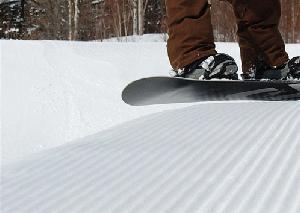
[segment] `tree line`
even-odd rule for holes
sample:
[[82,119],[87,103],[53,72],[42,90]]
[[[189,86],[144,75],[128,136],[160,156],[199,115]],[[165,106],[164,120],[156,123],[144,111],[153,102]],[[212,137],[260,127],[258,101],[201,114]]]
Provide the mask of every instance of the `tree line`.
[[[64,1],[58,0],[0,0],[0,38],[7,39],[29,39],[84,40],[101,40],[113,37],[119,37],[133,35],[141,35],[147,33],[167,33],[166,20],[165,4],[164,0],[68,0]],[[225,2],[217,0],[212,0],[212,19],[216,41],[235,41],[237,36],[235,34],[236,30],[235,20],[231,6]],[[300,42],[300,0],[282,0],[282,18],[280,28],[286,42]]]

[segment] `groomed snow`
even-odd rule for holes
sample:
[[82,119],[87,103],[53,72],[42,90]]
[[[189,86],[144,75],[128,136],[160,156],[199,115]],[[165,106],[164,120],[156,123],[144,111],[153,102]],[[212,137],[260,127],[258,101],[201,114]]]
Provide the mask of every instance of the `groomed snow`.
[[[214,102],[141,107],[129,107],[121,101],[121,91],[127,83],[142,77],[158,75],[168,75],[169,65],[164,42],[121,43],[37,41],[0,41],[1,49],[1,123],[2,127],[1,156],[1,212],[128,212],[197,212],[204,213],[219,212],[268,213],[278,212],[296,213],[300,212],[300,116],[299,102]],[[226,52],[238,59],[238,45],[233,43],[217,43],[219,52]],[[291,57],[297,56],[300,44],[286,45]]]
[[2,185],[2,195],[3,213],[16,213],[79,212],[131,213],[135,212],[144,213],[162,212],[183,213],[229,213],[233,212],[254,213],[300,213],[300,135],[299,131],[300,119],[300,104],[283,102],[257,102],[245,103],[214,103],[191,106],[186,108],[162,112],[125,123],[76,142],[32,156],[26,161],[17,163],[3,168]]

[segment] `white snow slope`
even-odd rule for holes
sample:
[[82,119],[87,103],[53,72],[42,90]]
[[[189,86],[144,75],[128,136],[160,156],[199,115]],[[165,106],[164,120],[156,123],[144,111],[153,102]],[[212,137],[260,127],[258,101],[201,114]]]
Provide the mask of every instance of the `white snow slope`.
[[106,43],[92,42],[86,43],[82,42],[34,41],[1,41],[2,61],[1,65],[2,91],[1,95],[2,103],[2,117],[3,123],[2,142],[3,154],[2,159],[6,162],[10,162],[20,157],[42,150],[58,146],[75,139],[89,135],[123,122],[147,114],[163,110],[175,106],[157,106],[146,108],[136,108],[128,106],[120,100],[122,89],[130,82],[138,78],[155,75],[168,75],[169,66],[164,43]]
[[[191,105],[182,104],[163,106],[139,107],[128,107],[120,101],[121,90],[128,82],[141,77],[152,75],[167,75],[166,71],[169,67],[165,51],[165,43],[78,43],[41,41],[1,41],[1,114],[2,118],[1,165],[1,212],[17,213],[46,212],[170,212],[230,213],[234,212],[265,213],[281,212],[300,213],[300,102],[210,102]],[[227,52],[238,58],[238,48],[236,44],[218,44],[219,52]],[[300,45],[288,45],[288,51],[292,56],[296,55]],[[67,141],[94,133],[99,133],[68,143]]]

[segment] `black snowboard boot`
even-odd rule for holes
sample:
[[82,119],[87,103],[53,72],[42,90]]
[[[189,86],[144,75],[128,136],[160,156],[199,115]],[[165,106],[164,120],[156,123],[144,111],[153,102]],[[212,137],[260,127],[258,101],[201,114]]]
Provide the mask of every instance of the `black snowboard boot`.
[[242,74],[242,78],[245,80],[299,80],[300,78],[300,57],[295,57],[291,59],[286,63],[278,67],[274,68],[264,65],[265,66],[260,66],[253,70],[246,74]]
[[226,54],[217,54],[213,56],[209,56],[207,59],[198,60],[187,66],[182,70],[176,71],[172,71],[170,74],[175,77],[180,77],[193,79],[200,80],[221,79],[225,79],[236,80],[238,79],[238,73],[237,75],[238,68],[236,63],[233,58]]

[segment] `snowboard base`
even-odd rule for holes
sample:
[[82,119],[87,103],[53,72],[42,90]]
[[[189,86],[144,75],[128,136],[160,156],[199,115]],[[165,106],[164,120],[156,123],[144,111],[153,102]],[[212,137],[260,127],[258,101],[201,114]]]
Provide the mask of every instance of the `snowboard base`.
[[160,104],[181,103],[185,103],[207,101],[219,101],[242,100],[278,101],[295,101],[300,100],[300,81],[255,81],[251,80],[247,81],[237,80],[197,80],[180,78],[166,77],[151,77],[149,78],[144,78],[131,83],[122,91],[122,98],[124,102],[130,105],[137,106]]

